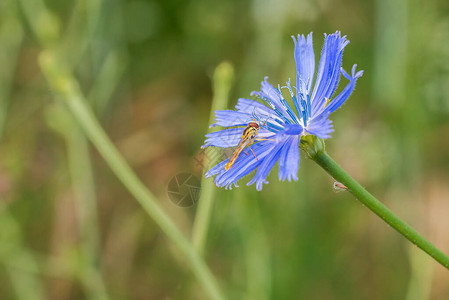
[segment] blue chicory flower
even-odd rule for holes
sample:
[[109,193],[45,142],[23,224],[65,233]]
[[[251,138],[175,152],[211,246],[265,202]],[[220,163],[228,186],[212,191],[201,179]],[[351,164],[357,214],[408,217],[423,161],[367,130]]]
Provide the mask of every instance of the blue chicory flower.
[[[307,135],[314,135],[320,138],[327,139],[333,131],[332,123],[329,119],[329,115],[341,106],[354,90],[357,78],[362,77],[363,71],[356,72],[356,64],[352,68],[351,76],[341,68],[343,50],[349,42],[338,30],[335,34],[326,35],[314,86],[315,60],[312,42],[312,32],[308,36],[298,35],[297,39],[293,36],[295,47],[294,55],[296,64],[296,85],[293,90],[289,79],[286,87],[290,93],[296,113],[285,99],[281,91],[281,87],[275,88],[265,78],[261,85],[261,91],[251,93],[264,101],[268,106],[250,99],[239,99],[235,110],[220,110],[215,112],[216,117],[214,126],[221,126],[227,129],[207,134],[204,147],[212,146],[225,148],[237,146],[241,138],[243,130],[251,121],[256,120],[260,126],[257,137],[258,141],[250,146],[255,155],[242,153],[237,158],[233,166],[229,170],[224,169],[229,160],[229,158],[218,164],[208,171],[205,176],[210,177],[216,175],[214,182],[219,187],[232,188],[233,184],[238,188],[237,181],[257,168],[255,175],[247,185],[256,183],[256,189],[261,190],[264,183],[268,183],[266,178],[276,162],[279,162],[279,180],[298,180],[298,170],[300,158],[299,149],[300,138]],[[339,82],[340,71],[349,82],[339,94],[330,100]]]

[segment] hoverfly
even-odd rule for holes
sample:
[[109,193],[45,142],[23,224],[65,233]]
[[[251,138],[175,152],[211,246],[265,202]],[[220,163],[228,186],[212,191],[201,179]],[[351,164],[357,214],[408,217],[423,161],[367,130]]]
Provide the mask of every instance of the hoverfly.
[[[260,129],[259,123],[254,120],[252,121],[254,122],[250,122],[244,130],[242,134],[241,138],[229,161],[225,166],[225,170],[229,170],[233,165],[235,161],[241,152],[244,151],[244,148],[252,144],[258,133],[259,127]],[[256,155],[253,150],[249,148],[253,153],[256,158],[257,159],[258,159]]]

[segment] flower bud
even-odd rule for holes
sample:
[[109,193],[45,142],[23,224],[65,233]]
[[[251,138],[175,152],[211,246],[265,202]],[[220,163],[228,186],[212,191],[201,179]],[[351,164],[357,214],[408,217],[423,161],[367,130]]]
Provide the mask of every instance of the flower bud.
[[313,159],[315,155],[319,152],[324,152],[325,150],[325,144],[324,140],[313,135],[305,135],[307,136],[302,136],[300,142],[299,147],[307,153],[309,157]]

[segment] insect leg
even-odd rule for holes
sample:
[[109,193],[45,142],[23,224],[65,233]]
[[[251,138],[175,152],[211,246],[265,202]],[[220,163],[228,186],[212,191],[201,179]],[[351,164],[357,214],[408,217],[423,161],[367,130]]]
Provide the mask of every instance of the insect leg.
[[257,156],[250,146],[248,146],[248,147],[254,155],[256,159],[257,161],[258,159],[258,157]]

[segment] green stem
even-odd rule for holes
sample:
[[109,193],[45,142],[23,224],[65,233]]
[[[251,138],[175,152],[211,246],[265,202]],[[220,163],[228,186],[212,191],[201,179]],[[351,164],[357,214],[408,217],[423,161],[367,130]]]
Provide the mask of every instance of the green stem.
[[[19,223],[10,212],[5,204],[4,199],[0,199],[0,228],[2,228],[2,232],[0,236],[0,262],[4,264],[11,280],[12,287],[16,294],[16,298],[20,300],[40,300],[47,299],[42,278],[34,272],[28,271],[31,269],[37,270],[39,262],[33,254],[28,250],[24,244],[24,237],[20,227]],[[25,265],[27,269],[21,267]]]
[[18,14],[16,4],[15,2],[6,0],[2,4],[2,9],[0,15],[0,19],[2,22],[0,28],[0,68],[2,71],[0,74],[0,139],[4,133],[9,104],[11,100],[11,92],[13,84],[16,65],[23,38],[23,29],[18,20]]
[[[74,122],[69,122],[68,131],[65,132],[67,142],[69,166],[73,184],[78,218],[79,228],[81,236],[81,250],[83,254],[84,263],[80,273],[81,280],[87,291],[87,299],[109,299],[100,266],[100,237],[97,216],[97,202],[95,193],[94,178],[88,147],[88,142],[85,136],[81,131],[78,125]],[[74,119],[70,117],[70,121]]]
[[325,151],[318,151],[310,158],[313,160],[335,179],[345,185],[352,194],[367,207],[406,238],[425,252],[446,268],[449,269],[449,257],[447,256],[422,236],[409,225],[402,220],[366,190],[337,164]]
[[195,250],[191,244],[162,209],[154,196],[145,186],[132,170],[110,140],[95,117],[93,113],[85,103],[85,99],[81,91],[77,82],[63,64],[53,53],[47,52],[43,52],[40,57],[40,66],[50,86],[57,95],[62,98],[75,118],[90,140],[92,142],[108,165],[123,184],[159,226],[169,238],[178,248],[185,257],[190,267],[209,295],[211,299],[224,299],[219,289],[217,282],[207,266]]
[[[210,224],[211,216],[217,188],[215,186],[211,178],[207,179],[203,175],[201,186],[201,195],[199,200],[192,231],[192,241],[194,246],[200,255],[203,255]],[[209,124],[212,124],[215,117],[215,111],[226,109],[229,97],[229,93],[232,83],[234,75],[234,71],[232,65],[226,61],[217,66],[213,76],[214,96],[211,109]],[[212,155],[218,151],[209,147],[204,150],[205,172],[207,167],[212,166],[217,162],[217,156]]]

